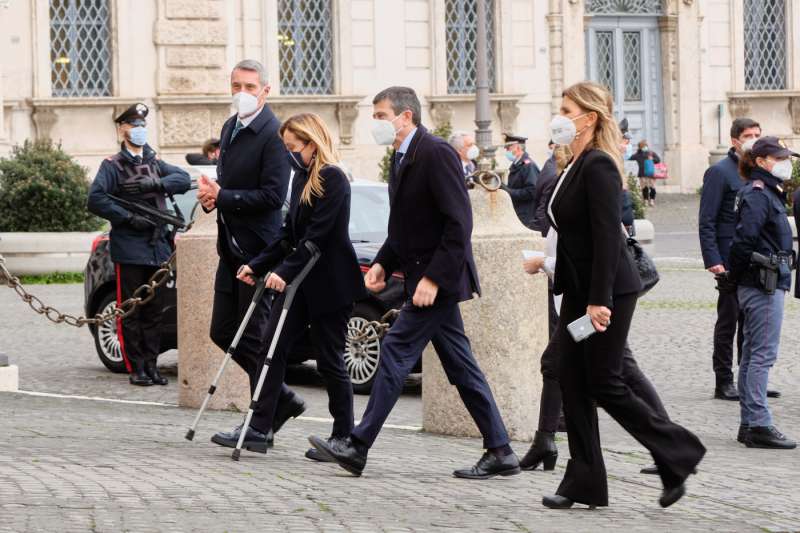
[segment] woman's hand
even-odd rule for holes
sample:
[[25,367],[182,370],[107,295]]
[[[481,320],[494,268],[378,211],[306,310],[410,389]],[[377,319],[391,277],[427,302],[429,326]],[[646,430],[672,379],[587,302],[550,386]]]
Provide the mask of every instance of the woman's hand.
[[253,270],[247,265],[242,265],[237,272],[236,278],[245,283],[252,286],[255,285],[255,281],[254,274]]
[[272,272],[266,280],[266,288],[274,290],[279,293],[284,291],[286,286],[286,282],[282,278]]
[[545,260],[545,256],[539,257],[532,257],[523,260],[523,267],[525,272],[532,275],[542,271],[544,266]]
[[604,306],[587,305],[587,314],[590,316],[593,326],[597,332],[602,332],[606,331],[611,322],[611,310]]

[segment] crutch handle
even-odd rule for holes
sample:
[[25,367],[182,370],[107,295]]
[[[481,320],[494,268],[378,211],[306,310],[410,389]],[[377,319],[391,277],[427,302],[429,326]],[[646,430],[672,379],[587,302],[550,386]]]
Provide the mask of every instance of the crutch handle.
[[288,310],[291,306],[296,293],[297,289],[318,260],[321,254],[319,247],[311,241],[305,241],[305,246],[311,254],[310,258],[299,274],[295,278],[286,288],[286,294],[283,305],[283,310]]

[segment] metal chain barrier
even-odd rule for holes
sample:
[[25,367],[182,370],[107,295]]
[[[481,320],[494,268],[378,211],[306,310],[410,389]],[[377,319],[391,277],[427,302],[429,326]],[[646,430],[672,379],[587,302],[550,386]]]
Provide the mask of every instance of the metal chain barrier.
[[364,324],[358,329],[357,333],[352,333],[348,332],[347,340],[352,343],[361,342],[366,342],[383,338],[391,325],[390,322],[394,320],[401,311],[398,309],[391,309],[385,313],[379,321],[371,321]]
[[[116,305],[114,309],[102,314],[98,314],[91,318],[63,313],[51,306],[46,305],[36,296],[28,292],[20,282],[19,278],[11,274],[6,266],[4,257],[0,253],[0,282],[15,291],[23,302],[27,303],[33,311],[44,316],[52,322],[58,324],[62,323],[76,327],[81,327],[85,325],[96,325],[120,318],[124,319],[135,311],[137,307],[148,304],[153,298],[156,290],[166,284],[175,271],[176,259],[176,253],[173,253],[149,279],[147,283],[143,284],[134,291],[131,297]],[[191,230],[194,220],[186,226],[185,232]]]

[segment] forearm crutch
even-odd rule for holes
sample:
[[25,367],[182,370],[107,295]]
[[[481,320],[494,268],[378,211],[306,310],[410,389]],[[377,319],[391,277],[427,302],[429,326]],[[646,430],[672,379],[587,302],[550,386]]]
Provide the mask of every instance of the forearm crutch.
[[266,357],[243,424],[236,447],[232,454],[232,459],[238,462],[241,451],[253,414],[256,403],[259,401],[260,395],[270,363],[276,349],[285,320],[299,286],[320,257],[320,250],[312,241],[306,241],[305,245],[311,254],[310,259],[293,281],[285,289],[285,295],[279,319]]
[[265,279],[261,277],[255,278],[256,288],[249,306],[241,322],[232,342],[226,352],[223,361],[216,374],[211,384],[196,416],[191,426],[184,437],[191,441],[195,435],[195,431],[203,414],[216,390],[219,381],[229,361],[232,357],[257,305],[261,299],[265,290]]

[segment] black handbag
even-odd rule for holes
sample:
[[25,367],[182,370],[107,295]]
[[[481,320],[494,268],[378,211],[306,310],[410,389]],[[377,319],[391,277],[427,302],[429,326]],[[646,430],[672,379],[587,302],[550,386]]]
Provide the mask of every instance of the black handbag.
[[660,278],[655,264],[648,254],[644,250],[640,243],[634,237],[626,237],[626,242],[628,250],[631,254],[636,265],[643,287],[639,294],[640,297],[644,295],[657,284]]

